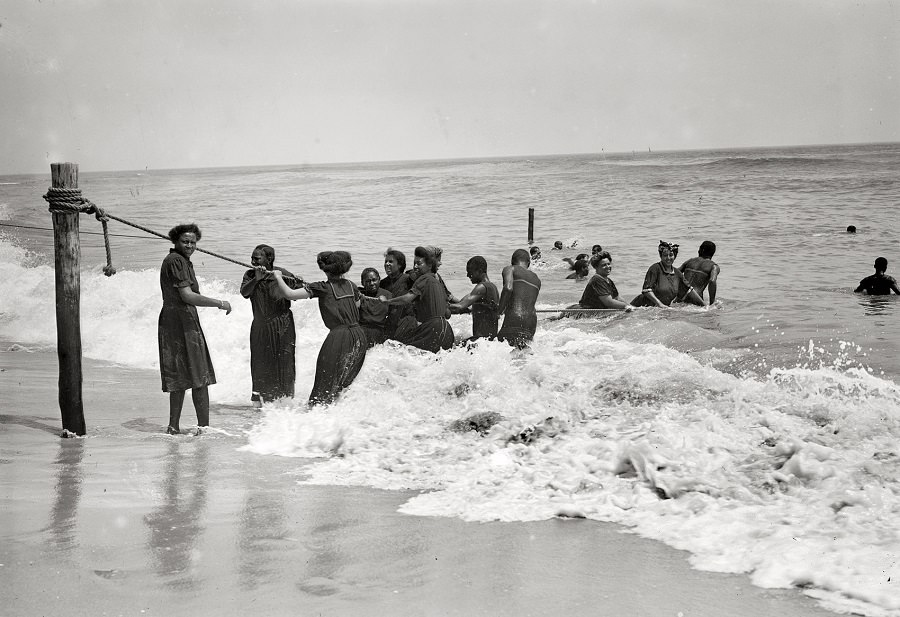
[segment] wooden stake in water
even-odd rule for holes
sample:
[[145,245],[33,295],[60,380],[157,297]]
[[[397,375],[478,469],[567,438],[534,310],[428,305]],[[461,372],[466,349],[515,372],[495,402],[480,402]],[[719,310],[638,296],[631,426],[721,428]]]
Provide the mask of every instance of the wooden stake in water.
[[529,208],[528,213],[528,243],[533,245],[534,241],[533,239],[534,237],[533,233],[534,223],[534,208]]
[[[64,430],[77,435],[86,435],[86,428],[83,410],[82,387],[82,351],[80,327],[80,260],[79,211],[52,211],[54,235],[57,344],[59,364],[59,402]],[[78,165],[71,163],[51,163],[52,188],[78,189]]]

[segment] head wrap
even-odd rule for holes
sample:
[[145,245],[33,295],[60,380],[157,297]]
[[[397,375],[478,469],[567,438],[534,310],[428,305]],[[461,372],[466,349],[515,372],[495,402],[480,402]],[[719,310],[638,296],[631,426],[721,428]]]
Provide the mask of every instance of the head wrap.
[[665,248],[671,250],[673,254],[673,258],[677,257],[679,245],[674,243],[670,243],[660,240],[658,248],[658,252],[662,252]]

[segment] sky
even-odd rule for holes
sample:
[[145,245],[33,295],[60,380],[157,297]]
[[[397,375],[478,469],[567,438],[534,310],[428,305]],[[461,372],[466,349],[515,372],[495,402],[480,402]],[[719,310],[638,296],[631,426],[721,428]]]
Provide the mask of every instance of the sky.
[[900,141],[900,0],[143,0],[11,0],[0,5],[0,174],[46,173],[53,162],[77,162],[82,171],[95,171],[481,157]]

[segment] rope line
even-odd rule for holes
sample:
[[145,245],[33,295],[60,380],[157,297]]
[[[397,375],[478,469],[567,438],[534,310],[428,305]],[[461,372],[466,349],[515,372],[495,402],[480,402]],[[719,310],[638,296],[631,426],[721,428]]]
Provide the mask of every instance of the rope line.
[[[30,226],[19,225],[4,223],[0,223],[0,227],[7,227],[54,232],[53,228],[49,228]],[[156,238],[148,238],[144,236],[125,234],[108,233],[109,237],[118,237],[138,239],[149,240],[156,240]],[[94,235],[103,235],[103,232],[96,232],[86,231],[79,229],[79,234]]]
[[[110,214],[89,200],[83,197],[80,189],[50,187],[43,197],[49,204],[49,212],[72,212],[92,214],[102,223],[107,260],[107,264],[102,271],[108,276],[115,274],[115,269],[112,264],[111,250],[107,223],[111,219],[158,237],[169,240],[168,236],[145,227]],[[195,250],[253,270],[252,265],[198,247]]]

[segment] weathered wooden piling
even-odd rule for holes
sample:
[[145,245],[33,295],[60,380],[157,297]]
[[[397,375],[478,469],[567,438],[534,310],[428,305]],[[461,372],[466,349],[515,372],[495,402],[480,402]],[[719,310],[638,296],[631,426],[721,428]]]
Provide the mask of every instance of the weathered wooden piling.
[[[54,234],[57,345],[59,364],[59,389],[58,398],[62,418],[63,436],[69,436],[66,431],[79,435],[86,435],[82,393],[82,352],[80,322],[80,262],[79,209],[55,209],[51,201],[51,209]],[[52,189],[78,189],[78,165],[73,163],[51,163]]]
[[533,245],[534,241],[533,229],[534,227],[534,208],[529,208],[528,213],[528,243]]

